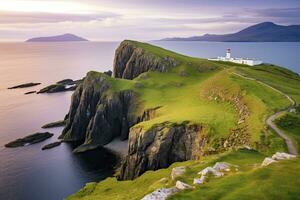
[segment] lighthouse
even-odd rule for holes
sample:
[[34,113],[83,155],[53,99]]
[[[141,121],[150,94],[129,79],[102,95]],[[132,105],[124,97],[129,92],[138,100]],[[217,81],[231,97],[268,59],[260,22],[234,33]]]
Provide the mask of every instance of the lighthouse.
[[212,58],[208,60],[216,61],[220,61],[231,62],[239,64],[243,64],[251,66],[259,65],[263,63],[263,61],[259,60],[252,59],[246,58],[232,58],[231,55],[231,50],[229,47],[226,51],[226,55],[225,57],[221,56],[220,56],[216,58]]
[[226,60],[230,60],[231,56],[231,49],[227,49],[226,52]]

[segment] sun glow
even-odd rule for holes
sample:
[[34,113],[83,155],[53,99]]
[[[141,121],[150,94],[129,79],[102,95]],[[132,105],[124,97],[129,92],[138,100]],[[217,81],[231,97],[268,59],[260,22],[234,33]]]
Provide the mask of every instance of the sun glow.
[[89,14],[93,13],[93,11],[92,7],[86,4],[72,2],[52,1],[29,1],[15,0],[11,0],[9,1],[1,1],[0,4],[0,11],[4,11],[23,12],[35,12],[56,13],[77,14]]

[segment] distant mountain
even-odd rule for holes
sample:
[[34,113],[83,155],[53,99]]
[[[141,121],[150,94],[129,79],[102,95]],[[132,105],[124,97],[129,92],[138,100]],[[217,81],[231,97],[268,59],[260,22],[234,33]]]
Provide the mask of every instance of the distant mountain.
[[84,41],[88,41],[88,40],[78,36],[71,34],[67,33],[67,34],[60,35],[47,37],[39,37],[30,39],[25,42],[73,42]]
[[185,38],[171,38],[161,39],[164,41],[204,41],[227,42],[300,42],[300,25],[296,25],[284,26],[275,24],[271,22],[264,22],[249,27],[240,31],[236,33],[220,35],[210,34],[206,34],[202,36],[197,36]]

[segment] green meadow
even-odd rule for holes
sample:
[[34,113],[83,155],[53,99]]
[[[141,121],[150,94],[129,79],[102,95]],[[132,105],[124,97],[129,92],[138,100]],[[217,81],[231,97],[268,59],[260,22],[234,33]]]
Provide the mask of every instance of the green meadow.
[[[109,178],[99,183],[90,183],[67,199],[82,199],[86,200],[97,199],[109,200],[114,199],[141,199],[144,195],[162,187],[170,187],[175,184],[169,179],[171,169],[175,166],[188,166],[188,172],[180,179],[191,184],[198,171],[218,161],[225,161],[240,166],[240,171],[231,173],[220,179],[214,179],[190,191],[181,192],[169,199],[298,199],[300,195],[299,187],[300,160],[287,161],[264,168],[257,167],[265,157],[277,151],[285,151],[286,147],[284,141],[266,126],[265,120],[274,112],[290,107],[290,103],[285,96],[253,80],[247,80],[233,73],[238,73],[248,77],[252,77],[265,83],[289,95],[298,103],[300,102],[300,76],[286,69],[271,65],[263,65],[251,67],[222,62],[213,62],[203,59],[189,57],[144,43],[134,42],[138,47],[143,48],[148,53],[158,57],[170,56],[180,63],[166,73],[152,72],[147,72],[132,80],[116,79],[108,77],[112,86],[110,91],[134,90],[139,96],[138,106],[144,109],[159,107],[155,118],[136,124],[147,129],[158,123],[167,122],[178,122],[189,121],[200,124],[206,127],[206,133],[209,137],[211,147],[218,148],[215,144],[221,139],[225,139],[230,136],[231,130],[241,126],[239,123],[239,110],[232,99],[238,98],[241,105],[247,108],[248,116],[241,125],[246,128],[248,138],[246,143],[256,150],[236,150],[220,151],[215,155],[208,156],[196,161],[190,161],[179,163],[175,163],[167,169],[162,169],[155,171],[149,171],[133,181],[118,181],[114,178]],[[277,124],[293,138],[300,148],[299,116],[289,114],[278,120]],[[288,126],[290,120],[297,126]],[[95,72],[95,76],[107,76]],[[161,178],[167,178],[164,182]]]

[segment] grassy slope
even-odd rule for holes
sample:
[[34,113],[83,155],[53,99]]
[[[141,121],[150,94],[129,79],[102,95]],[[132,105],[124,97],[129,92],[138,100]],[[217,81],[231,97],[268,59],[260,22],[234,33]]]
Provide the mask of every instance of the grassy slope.
[[299,106],[296,113],[288,113],[282,116],[275,121],[279,128],[285,131],[289,136],[289,137],[293,139],[295,145],[297,146],[298,152],[300,152],[300,108]]
[[[139,93],[141,102],[144,108],[150,108],[162,106],[158,111],[156,118],[140,124],[147,128],[154,124],[166,121],[179,122],[189,120],[198,123],[206,124],[209,129],[210,136],[215,139],[229,136],[229,130],[237,126],[237,112],[229,101],[221,101],[209,98],[207,91],[213,90],[220,91],[227,96],[242,94],[242,100],[250,110],[250,116],[245,122],[251,134],[251,142],[263,144],[264,148],[259,148],[266,154],[284,150],[285,146],[281,138],[265,128],[265,118],[272,113],[288,106],[289,102],[286,98],[269,88],[250,80],[246,80],[233,74],[233,70],[259,79],[289,94],[296,100],[300,101],[300,91],[297,86],[299,77],[287,70],[267,66],[251,67],[229,63],[220,63],[184,56],[148,44],[133,42],[138,46],[159,57],[171,56],[181,63],[178,66],[167,73],[149,72],[143,74],[133,80],[110,79],[113,86],[111,91],[131,89]],[[209,183],[206,193],[215,192],[214,186],[220,191],[219,195],[225,195],[226,192],[231,191],[233,196],[228,195],[229,199],[234,197],[233,191],[237,194],[255,189],[255,183],[260,181],[259,174],[265,170],[250,170],[249,166],[262,160],[263,156],[257,152],[233,152],[217,156],[210,156],[202,161],[191,161],[173,164],[169,169],[162,169],[155,172],[147,172],[136,180],[119,182],[114,178],[109,178],[98,184],[94,183],[89,184],[79,192],[74,195],[69,199],[139,199],[146,194],[158,188],[165,186],[172,186],[172,182],[158,182],[162,177],[169,177],[171,167],[178,165],[185,165],[190,167],[192,174],[196,171],[217,160],[222,159],[245,167],[245,173],[233,175],[227,178]],[[242,185],[245,178],[255,176],[240,192],[231,187]],[[188,195],[196,199],[198,189]],[[193,176],[187,176],[184,180],[191,183]],[[274,184],[265,185],[271,188],[277,188]],[[185,199],[184,196],[179,195],[175,198]],[[224,185],[224,190],[216,185]],[[293,178],[286,172],[287,178]],[[276,182],[275,178],[269,183]],[[181,76],[182,72],[188,76]],[[274,175],[280,172],[275,170]],[[270,171],[264,173],[274,173]],[[204,191],[200,187],[199,191]],[[257,195],[261,195],[258,191]]]
[[188,166],[187,171],[183,176],[178,179],[192,185],[193,179],[198,177],[197,173],[206,167],[211,166],[216,162],[223,161],[238,165],[240,165],[239,172],[228,172],[224,178],[210,178],[208,182],[203,185],[195,187],[196,189],[179,193],[170,199],[231,199],[295,199],[299,198],[300,192],[298,189],[300,172],[300,159],[290,161],[286,161],[263,168],[258,167],[264,158],[263,155],[255,151],[243,150],[239,150],[211,156],[195,161],[190,161],[179,163],[175,163],[168,168],[155,171],[149,171],[133,181],[125,181],[119,182],[113,178],[109,178],[99,183],[89,183],[86,187],[75,194],[69,197],[69,199],[76,200],[76,199],[89,200],[99,199],[104,200],[138,200],[155,189],[165,187],[174,187],[175,181],[170,180],[170,174],[173,167],[180,166]]

